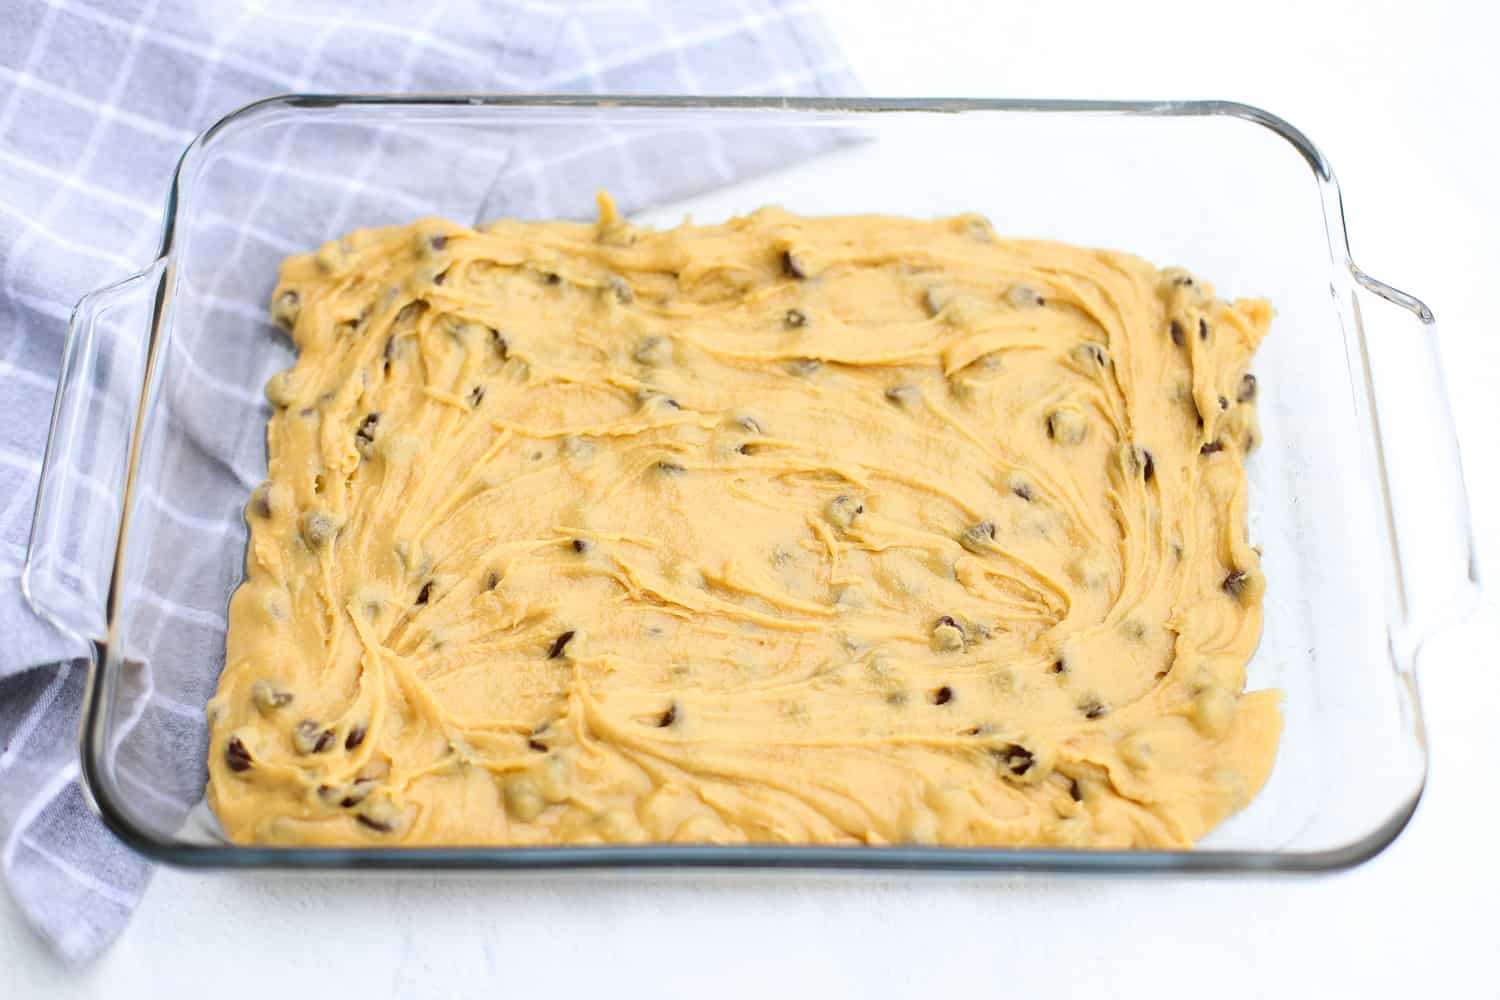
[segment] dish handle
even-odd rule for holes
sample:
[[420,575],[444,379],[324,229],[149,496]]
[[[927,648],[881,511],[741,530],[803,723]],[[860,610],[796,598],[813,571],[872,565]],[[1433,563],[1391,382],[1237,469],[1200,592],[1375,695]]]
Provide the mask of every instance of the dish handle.
[[1421,643],[1441,629],[1466,619],[1479,604],[1480,582],[1471,530],[1470,507],[1432,312],[1421,300],[1373,278],[1352,265],[1354,310],[1364,334],[1364,364],[1373,406],[1380,470],[1389,498],[1390,529],[1400,565],[1401,626],[1391,634],[1399,663],[1412,665]]
[[167,287],[168,261],[164,257],[138,273],[84,296],[73,311],[66,338],[22,580],[22,590],[34,611],[62,630],[86,640],[104,640],[107,627],[107,602],[115,561],[132,444],[151,337],[149,327]]

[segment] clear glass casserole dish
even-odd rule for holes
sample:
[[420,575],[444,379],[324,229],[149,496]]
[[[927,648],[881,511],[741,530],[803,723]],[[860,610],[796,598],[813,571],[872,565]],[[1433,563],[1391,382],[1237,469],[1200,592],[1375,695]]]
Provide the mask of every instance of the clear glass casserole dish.
[[[1418,300],[1359,272],[1349,255],[1338,189],[1325,158],[1295,127],[1253,107],[1220,103],[303,96],[272,99],[231,114],[184,152],[169,195],[159,258],[143,271],[80,302],[67,343],[23,584],[34,607],[93,649],[81,737],[83,781],[102,818],[130,845],[153,858],[187,866],[535,869],[662,866],[1085,871],[1323,870],[1361,862],[1391,842],[1416,808],[1426,777],[1426,739],[1415,677],[1424,642],[1462,611],[1475,590],[1466,501],[1429,310]],[[1249,669],[1251,687],[1283,690],[1285,729],[1274,773],[1259,797],[1192,851],[1108,851],[905,847],[665,846],[421,849],[299,849],[232,846],[204,817],[205,707],[223,663],[226,605],[243,574],[245,497],[265,473],[266,378],[292,361],[290,344],[271,327],[266,309],[280,259],[352,228],[438,215],[455,219],[588,217],[597,188],[614,190],[636,220],[672,224],[685,212],[710,222],[772,202],[806,214],[876,212],[928,216],[980,211],[1003,233],[1117,248],[1207,275],[1224,294],[1269,297],[1278,315],[1256,361],[1264,444],[1250,460],[1250,540],[1265,550],[1265,634]]]

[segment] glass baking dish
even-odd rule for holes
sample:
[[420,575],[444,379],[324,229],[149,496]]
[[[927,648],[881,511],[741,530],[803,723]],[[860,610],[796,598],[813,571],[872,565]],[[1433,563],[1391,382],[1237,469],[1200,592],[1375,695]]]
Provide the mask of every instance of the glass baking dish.
[[[167,203],[159,258],[142,272],[83,298],[70,326],[23,583],[34,608],[90,645],[92,661],[81,733],[82,778],[101,817],[130,846],[161,861],[189,866],[530,869],[683,866],[754,868],[1143,871],[1322,870],[1355,864],[1383,849],[1407,823],[1422,793],[1428,755],[1415,675],[1425,641],[1460,614],[1475,593],[1465,494],[1429,310],[1417,299],[1363,274],[1350,260],[1338,188],[1325,158],[1295,127],[1254,107],[1220,102],[288,96],[247,106],[209,129],[183,153]],[[1270,297],[1277,319],[1257,358],[1264,444],[1250,459],[1251,542],[1262,546],[1268,583],[1264,637],[1249,669],[1251,687],[1284,691],[1285,730],[1273,776],[1259,797],[1194,850],[1145,852],[904,847],[669,846],[425,849],[272,849],[228,844],[203,809],[204,709],[223,663],[226,604],[244,569],[244,501],[265,470],[266,377],[291,363],[291,346],[270,326],[266,309],[280,259],[352,228],[438,215],[469,223],[495,217],[590,217],[595,190],[608,187],[640,222],[713,221],[772,202],[803,213],[883,212],[922,216],[981,211],[1001,233],[1120,248],[1206,275],[1224,295]]]

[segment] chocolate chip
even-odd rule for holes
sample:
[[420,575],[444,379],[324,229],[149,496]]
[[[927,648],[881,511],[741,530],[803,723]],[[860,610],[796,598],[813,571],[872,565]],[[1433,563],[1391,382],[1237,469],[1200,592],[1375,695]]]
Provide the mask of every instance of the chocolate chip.
[[305,755],[322,753],[331,748],[336,738],[332,729],[326,729],[317,720],[305,719],[297,724],[292,735],[293,745],[297,752]]
[[485,586],[485,591],[490,591],[494,590],[500,581],[500,576],[497,572],[492,572],[487,575]]
[[805,312],[799,309],[794,308],[787,311],[784,317],[784,325],[790,328],[801,328],[809,325],[809,319]]
[[1074,802],[1081,802],[1083,798],[1081,787],[1079,783],[1073,779],[1069,779],[1069,793]]
[[338,524],[330,514],[322,511],[309,511],[302,516],[301,533],[304,540],[311,548],[319,548],[338,534]]
[[780,261],[783,273],[790,278],[803,279],[807,277],[807,272],[803,261],[792,250],[783,250]]
[[1236,569],[1228,574],[1221,583],[1222,589],[1231,596],[1238,598],[1242,595],[1248,584],[1248,575],[1245,571]]
[[1200,318],[1198,327],[1199,335],[1201,341],[1207,341],[1209,337],[1209,327],[1205,319]]
[[1097,344],[1087,343],[1080,346],[1082,352],[1092,359],[1095,364],[1102,368],[1108,366],[1108,353],[1103,347]]
[[956,652],[966,649],[967,639],[963,626],[952,616],[943,615],[936,620],[931,631],[931,645],[934,650],[940,652]]
[[1229,407],[1229,400],[1221,394],[1218,398],[1218,403],[1221,410],[1227,410]]
[[542,273],[542,279],[545,284],[551,286],[555,286],[560,284],[562,280],[561,276],[554,272],[546,271]]
[[239,737],[231,737],[228,741],[224,752],[226,765],[234,772],[244,772],[252,766],[252,756]]
[[1185,342],[1185,335],[1183,327],[1179,320],[1173,319],[1170,323],[1169,329],[1171,338],[1173,344],[1179,347],[1184,346]]
[[427,604],[430,598],[433,585],[432,581],[427,581],[421,588],[416,598],[415,604],[419,606]]
[[576,538],[570,543],[573,551],[580,554],[586,553],[591,547],[591,541],[581,538]]
[[439,286],[443,285],[446,279],[448,272],[447,268],[434,276],[433,281],[434,285]]
[[368,458],[380,418],[379,412],[373,412],[366,415],[356,431],[355,438],[356,448]]
[[989,550],[996,537],[996,528],[992,521],[986,520],[977,523],[964,531],[958,540],[962,547],[976,554],[981,554]]
[[1063,674],[1068,670],[1065,657],[1060,657],[1055,660],[1049,671],[1054,674]]
[[831,499],[828,503],[826,509],[826,514],[829,521],[839,527],[844,528],[850,528],[856,519],[864,513],[865,509],[864,505],[848,495],[842,494]]
[[1004,767],[1012,774],[1018,777],[1023,776],[1033,767],[1035,755],[1024,747],[1014,744],[1008,744],[991,751],[997,756]]
[[920,392],[915,386],[907,385],[899,385],[886,388],[883,396],[889,401],[897,405],[907,408],[915,406],[920,400],[921,396]]
[[1256,377],[1250,373],[1246,373],[1240,381],[1237,391],[1237,400],[1242,403],[1254,400],[1257,396],[1258,386]]
[[1045,306],[1045,299],[1040,292],[1030,286],[1022,284],[1010,286],[1006,294],[1007,301],[1015,308],[1032,308]]
[[351,751],[359,747],[365,740],[367,733],[367,727],[363,724],[356,724],[349,729],[344,742],[345,751]]
[[677,707],[674,702],[662,713],[657,722],[657,727],[662,728],[672,726],[676,720],[677,716]]
[[447,244],[448,240],[448,235],[439,233],[429,237],[429,244],[432,250],[437,251],[443,250]]
[[281,293],[276,299],[272,307],[272,320],[280,327],[289,332],[294,328],[300,309],[300,298],[298,292],[289,289]]
[[1194,285],[1194,280],[1191,276],[1185,275],[1177,275],[1172,280],[1173,284],[1180,287]]
[[484,385],[476,385],[469,395],[469,401],[472,408],[477,408],[485,397],[486,391]]
[[1034,494],[1029,484],[1023,481],[1018,481],[1011,486],[1012,493],[1018,497],[1028,502],[1034,500]]
[[549,747],[540,741],[533,738],[528,740],[527,746],[531,750],[544,753],[549,752]]
[[251,512],[263,518],[268,518],[273,514],[270,499],[270,483],[262,483],[253,490],[249,507]]
[[1096,720],[1105,716],[1109,711],[1109,706],[1098,698],[1090,697],[1079,701],[1078,708],[1088,720]]
[[649,367],[660,367],[671,364],[673,353],[673,346],[671,340],[659,335],[651,335],[642,339],[634,351],[632,356],[635,361]]
[[507,360],[509,346],[506,339],[497,329],[489,328],[489,332],[491,343],[493,348],[502,360]]
[[1128,474],[1140,473],[1144,481],[1149,482],[1155,475],[1154,459],[1150,451],[1138,445],[1131,444],[1121,449],[1119,459],[1122,470]]
[[948,291],[938,286],[931,286],[924,291],[922,302],[925,310],[930,317],[937,317],[951,300],[951,296]]
[[977,725],[968,728],[962,731],[962,735],[973,736],[980,736],[987,735],[990,731],[990,727],[986,725]]
[[740,444],[736,449],[737,453],[747,456],[754,454],[756,450],[755,446],[749,443]]
[[279,689],[269,681],[259,680],[252,685],[251,696],[253,704],[263,714],[268,714],[285,707],[293,702],[294,698],[292,692]]
[[618,276],[611,276],[607,281],[606,285],[620,304],[631,304],[636,297],[632,287],[622,278]]
[[391,832],[395,827],[394,818],[389,818],[382,816],[377,817],[364,813],[358,813],[355,817],[360,824],[378,832]]
[[1062,444],[1073,445],[1082,442],[1087,435],[1088,429],[1087,419],[1079,412],[1068,409],[1058,409],[1048,415],[1045,424],[1047,437]]
[[557,659],[563,657],[565,649],[569,643],[575,636],[576,632],[572,630],[568,630],[558,635],[551,645],[548,656],[549,659]]
[[932,695],[932,700],[935,705],[944,705],[950,702],[954,696],[951,687],[944,685],[935,690]]
[[376,786],[376,782],[369,779],[362,779],[356,781],[351,785],[347,794],[340,800],[339,805],[343,808],[353,808],[365,801]]
[[1200,454],[1206,456],[1222,451],[1224,447],[1223,441],[1215,440],[1204,444],[1200,448]]

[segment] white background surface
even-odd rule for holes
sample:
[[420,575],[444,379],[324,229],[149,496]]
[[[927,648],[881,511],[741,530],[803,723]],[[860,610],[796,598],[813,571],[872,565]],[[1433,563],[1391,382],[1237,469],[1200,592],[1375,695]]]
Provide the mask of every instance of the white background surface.
[[[1433,753],[1427,796],[1408,831],[1380,857],[1351,872],[1322,877],[1173,880],[998,879],[981,881],[892,879],[781,882],[696,876],[547,879],[243,878],[160,871],[134,921],[110,953],[80,973],[61,968],[0,892],[0,996],[205,996],[456,997],[611,993],[649,996],[884,995],[1049,996],[1081,993],[1240,996],[1500,996],[1493,952],[1500,911],[1496,791],[1500,762],[1500,628],[1485,622],[1450,635],[1421,678]],[[1230,98],[1264,106],[1304,129],[1330,158],[1342,181],[1355,257],[1368,272],[1422,297],[1436,310],[1470,484],[1482,567],[1500,572],[1500,459],[1490,431],[1500,420],[1500,344],[1493,307],[1500,268],[1500,6],[1481,1],[1423,3],[1287,0],[1218,6],[1178,3],[827,0],[828,15],[872,95]]]

